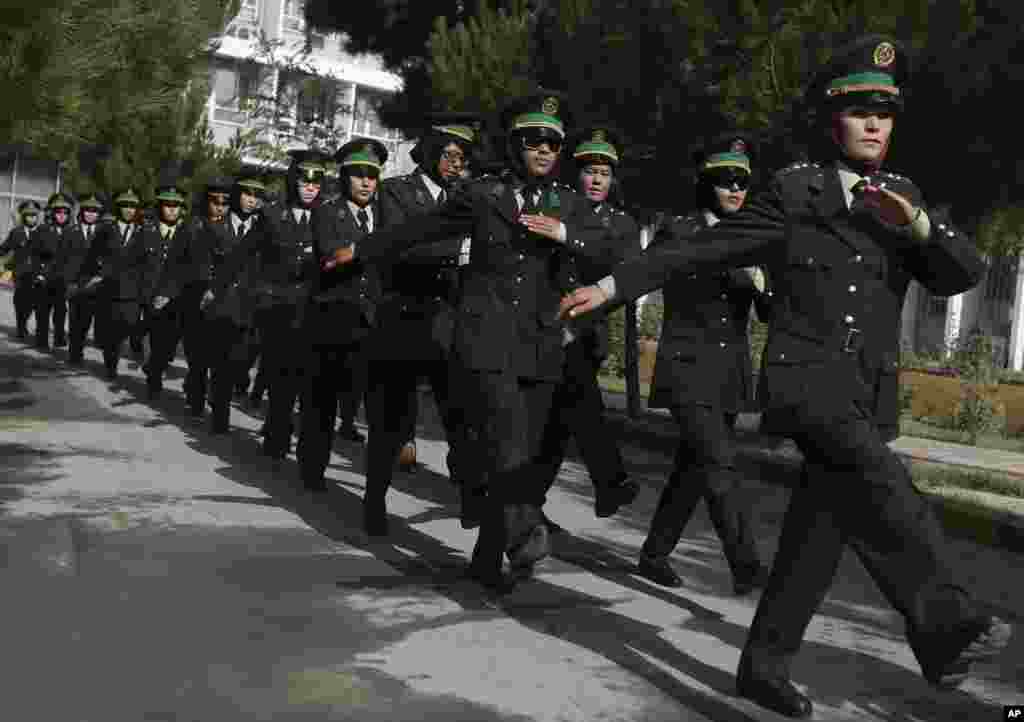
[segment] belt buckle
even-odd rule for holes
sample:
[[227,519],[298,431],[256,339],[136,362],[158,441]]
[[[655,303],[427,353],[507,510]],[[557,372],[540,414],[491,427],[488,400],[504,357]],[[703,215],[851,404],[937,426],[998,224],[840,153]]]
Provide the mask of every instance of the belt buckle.
[[862,333],[860,329],[856,328],[848,328],[846,336],[842,347],[842,351],[849,353],[855,352],[859,350],[862,339]]

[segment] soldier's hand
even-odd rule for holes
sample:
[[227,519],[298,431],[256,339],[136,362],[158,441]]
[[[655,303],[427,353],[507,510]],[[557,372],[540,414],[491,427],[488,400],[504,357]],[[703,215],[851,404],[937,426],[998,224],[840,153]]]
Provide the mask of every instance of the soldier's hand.
[[153,306],[154,310],[159,311],[161,310],[169,303],[170,299],[165,296],[156,296],[153,301]]
[[560,306],[559,316],[564,319],[577,317],[595,310],[604,304],[609,300],[607,295],[598,285],[582,287],[563,297]]
[[906,198],[885,188],[869,184],[865,186],[861,194],[864,205],[873,212],[880,219],[889,224],[897,226],[907,226],[913,221],[917,211]]
[[46,283],[46,277],[43,275],[37,275],[35,278],[35,283],[41,285]]
[[526,214],[520,216],[519,221],[532,232],[555,241],[561,241],[563,234],[561,221],[557,218],[541,215],[534,215]]
[[346,247],[340,248],[335,251],[332,257],[325,260],[322,264],[322,270],[328,271],[340,265],[347,265],[353,261],[355,254],[354,244]]
[[94,276],[87,282],[86,287],[88,289],[94,288],[100,284],[103,280],[102,276]]
[[215,294],[211,290],[207,289],[201,299],[200,304],[200,310],[204,309],[210,305],[215,299]]
[[765,289],[765,277],[763,272],[760,268],[753,266],[744,269],[750,277],[752,282],[759,293],[763,293]]

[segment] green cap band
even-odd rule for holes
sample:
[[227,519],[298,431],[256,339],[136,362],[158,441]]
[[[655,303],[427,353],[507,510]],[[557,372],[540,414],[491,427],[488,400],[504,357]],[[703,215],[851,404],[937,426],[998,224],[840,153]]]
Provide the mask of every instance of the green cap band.
[[614,163],[618,163],[619,158],[615,149],[611,144],[605,142],[595,141],[586,141],[578,145],[574,152],[574,158],[578,159],[582,157],[593,156],[599,156],[607,158]]
[[360,165],[369,166],[375,168],[379,171],[382,169],[382,165],[377,157],[364,150],[360,150],[348,155],[341,164],[342,167],[346,167]]
[[547,128],[555,131],[560,137],[564,138],[564,130],[561,121],[557,118],[551,115],[543,113],[526,113],[516,117],[513,122],[513,129],[516,130],[528,128]]
[[255,178],[239,179],[235,185],[256,191],[265,191],[267,186],[260,180]]
[[433,130],[460,138],[465,141],[471,143],[475,143],[476,137],[474,129],[468,126],[456,125],[441,125],[439,126],[432,126]]
[[183,195],[179,193],[176,188],[165,188],[155,195],[155,200],[158,202],[171,202],[184,203],[185,199]]
[[720,167],[733,167],[742,169],[751,173],[750,160],[746,154],[734,152],[711,154],[702,165],[702,170],[707,170]]
[[838,78],[830,82],[826,90],[826,96],[832,96],[858,92],[883,92],[897,96],[901,93],[895,83],[894,79],[890,74],[875,72],[866,72],[848,75]]

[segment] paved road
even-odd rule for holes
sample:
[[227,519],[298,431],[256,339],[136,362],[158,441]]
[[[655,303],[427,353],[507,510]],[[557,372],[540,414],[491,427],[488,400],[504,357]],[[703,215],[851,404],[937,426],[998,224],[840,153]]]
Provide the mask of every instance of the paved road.
[[[11,341],[10,301],[0,292],[0,593],[4,718],[84,722],[361,720],[540,721],[781,720],[732,695],[732,676],[756,600],[731,597],[728,572],[703,510],[691,525],[674,561],[687,582],[682,590],[663,590],[629,574],[629,565],[643,539],[669,459],[657,452],[629,447],[626,459],[645,487],[636,505],[612,520],[594,519],[588,480],[578,464],[568,463],[547,512],[571,531],[533,581],[498,603],[459,577],[474,536],[458,527],[456,495],[447,481],[435,418],[425,418],[419,450],[424,468],[416,475],[399,475],[389,499],[394,534],[387,544],[369,540],[360,532],[361,448],[338,444],[329,474],[335,484],[325,498],[296,492],[294,460],[276,470],[256,453],[259,418],[234,411],[231,437],[211,437],[183,414],[179,372],[166,402],[145,403],[141,375],[129,363],[124,384],[103,382],[97,353],[90,349],[88,369],[76,372],[63,364],[63,352],[43,355]],[[902,638],[902,624],[851,557],[813,626],[793,676],[814,697],[818,720],[995,720],[1001,704],[1024,701],[1024,646],[1020,636],[1006,655],[957,693],[937,693],[924,683]],[[982,598],[1014,618],[1023,605],[1024,557],[957,541],[963,573]],[[763,554],[772,555],[786,492],[777,486],[751,486]]]

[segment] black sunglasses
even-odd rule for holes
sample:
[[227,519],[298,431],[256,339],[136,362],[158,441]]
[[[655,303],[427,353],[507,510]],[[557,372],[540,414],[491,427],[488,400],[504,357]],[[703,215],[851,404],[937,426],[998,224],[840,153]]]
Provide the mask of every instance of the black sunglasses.
[[707,172],[706,176],[713,186],[726,189],[742,191],[748,189],[750,182],[750,174],[744,171],[736,169],[727,168],[723,169],[713,169]]
[[561,139],[555,138],[538,131],[527,131],[521,135],[522,146],[526,150],[536,151],[546,144],[552,153],[558,153],[562,147],[562,143]]

